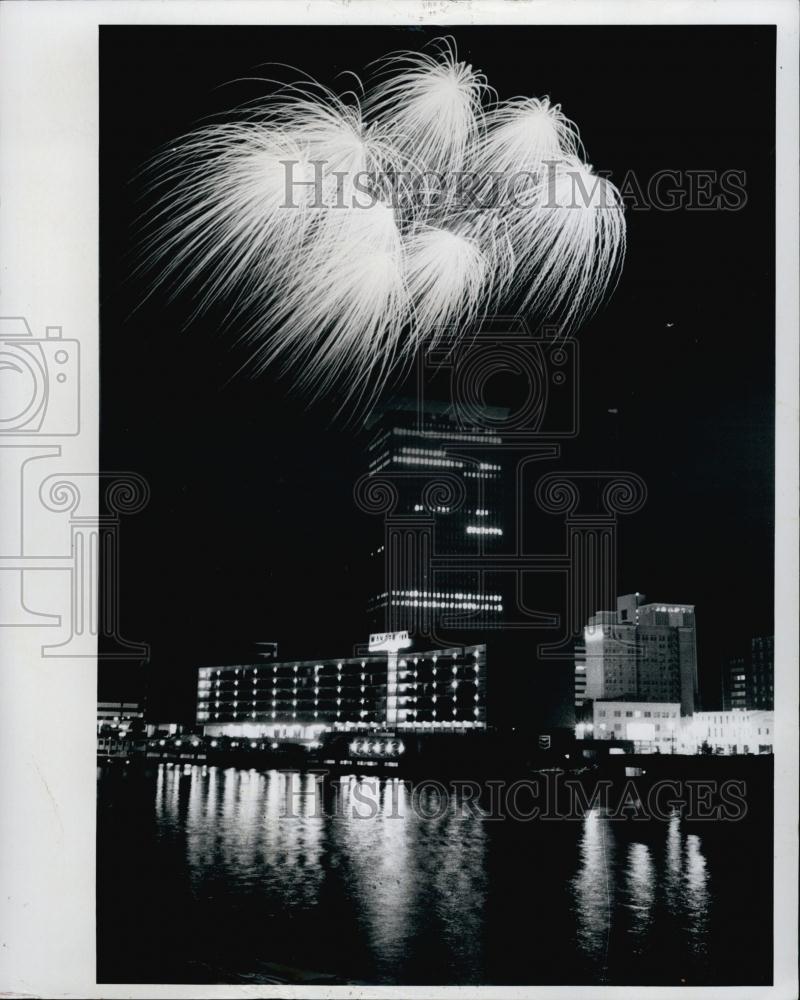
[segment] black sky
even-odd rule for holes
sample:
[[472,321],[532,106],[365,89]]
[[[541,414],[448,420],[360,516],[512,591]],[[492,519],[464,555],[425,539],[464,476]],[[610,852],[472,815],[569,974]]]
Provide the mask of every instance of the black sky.
[[[101,468],[134,470],[147,477],[153,494],[148,509],[125,521],[122,537],[122,624],[125,637],[150,642],[154,697],[165,713],[191,707],[191,666],[246,656],[256,640],[277,638],[285,655],[337,655],[351,649],[366,597],[360,564],[366,528],[352,501],[352,484],[362,470],[363,439],[351,423],[334,416],[339,399],[310,405],[274,376],[236,376],[248,352],[219,331],[219,314],[185,326],[193,302],[154,294],[139,308],[146,286],[130,278],[135,217],[146,206],[134,175],[159,146],[195,126],[199,119],[266,92],[252,77],[275,75],[265,62],[292,64],[327,83],[391,50],[420,47],[436,35],[453,34],[462,57],[485,72],[501,97],[549,94],[579,126],[592,164],[619,182],[629,171],[646,180],[661,169],[745,171],[747,205],[742,211],[628,211],[628,256],[613,300],[581,330],[581,435],[564,446],[561,468],[624,469],[638,473],[648,483],[648,505],[621,525],[620,592],[641,590],[654,600],[693,602],[697,607],[702,695],[709,708],[717,704],[720,657],[750,636],[773,632],[774,207],[774,29],[767,27],[518,27],[438,29],[107,27],[101,29]],[[101,688],[115,694],[132,672],[111,664],[101,672]],[[547,610],[560,611],[563,599],[555,584]]]

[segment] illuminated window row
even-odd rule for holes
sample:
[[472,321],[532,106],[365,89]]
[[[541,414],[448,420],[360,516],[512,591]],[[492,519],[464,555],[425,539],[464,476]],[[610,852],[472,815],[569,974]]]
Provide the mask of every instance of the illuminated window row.
[[415,597],[458,600],[486,600],[499,602],[503,599],[501,595],[463,592],[452,592],[417,590],[392,590],[392,596]]
[[418,448],[407,446],[401,446],[401,452],[405,454],[440,457],[447,457],[446,451],[442,449],[422,448]]
[[415,600],[405,599],[403,600],[393,600],[390,602],[392,606],[400,606],[462,610],[476,610],[502,612],[504,606],[496,604],[479,604],[475,602],[445,602],[430,600]]
[[475,443],[498,445],[502,445],[502,439],[495,435],[489,434],[457,432],[444,429],[440,430],[423,430],[394,427],[393,434],[400,436],[429,438],[464,441]]
[[464,462],[449,459],[429,458],[425,458],[408,455],[396,455],[393,460],[398,463],[453,468],[464,468]]

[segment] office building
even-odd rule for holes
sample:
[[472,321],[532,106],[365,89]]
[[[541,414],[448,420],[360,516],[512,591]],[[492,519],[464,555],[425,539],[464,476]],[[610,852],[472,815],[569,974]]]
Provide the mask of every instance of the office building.
[[686,604],[646,603],[645,595],[637,593],[618,597],[616,610],[600,610],[590,618],[584,630],[583,642],[576,646],[575,673],[575,702],[578,709],[598,700],[679,703],[684,716],[691,715],[697,706],[698,694],[695,621],[695,606]]
[[[634,753],[678,753],[681,733],[681,705],[677,702],[670,702],[594,700],[593,705],[593,719],[589,735],[598,740],[627,740],[633,743]],[[588,731],[588,723],[583,728]]]
[[[368,616],[370,630],[407,630],[418,639],[440,634],[447,629],[488,629],[500,627],[507,604],[503,578],[481,567],[481,556],[501,552],[508,526],[505,511],[508,500],[499,448],[503,441],[493,426],[502,423],[509,413],[504,408],[482,407],[478,418],[468,419],[452,404],[400,399],[373,413],[366,424],[371,433],[368,445],[368,476],[388,478],[397,498],[389,514],[376,522],[370,552]],[[446,567],[436,563],[450,560]]]
[[728,657],[723,665],[723,709],[728,711],[733,710],[749,710],[772,711],[774,707],[774,638],[770,636],[753,638],[747,650]]
[[481,645],[422,652],[410,652],[396,658],[396,667],[387,653],[352,658],[278,662],[200,668],[198,672],[197,721],[207,735],[288,738],[313,741],[324,731],[348,731],[395,730],[415,732],[463,732],[486,729],[486,646]]
[[681,750],[685,753],[714,753],[739,754],[772,753],[774,737],[774,715],[773,711],[734,709],[732,710],[695,713],[691,719],[684,720],[681,737]]

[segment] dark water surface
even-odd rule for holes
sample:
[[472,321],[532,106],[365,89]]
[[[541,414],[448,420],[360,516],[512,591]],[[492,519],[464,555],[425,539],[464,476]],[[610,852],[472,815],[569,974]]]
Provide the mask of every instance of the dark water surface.
[[[278,965],[336,977],[337,981],[390,984],[758,984],[771,982],[771,831],[765,815],[734,823],[612,820],[595,809],[579,820],[486,821],[459,807],[455,793],[442,806],[431,800],[428,819],[410,810],[411,783],[372,778],[329,783],[321,806],[312,775],[164,765],[157,768],[102,768],[98,778],[98,981],[103,982],[264,983],[274,981]],[[341,815],[332,815],[334,791]]]

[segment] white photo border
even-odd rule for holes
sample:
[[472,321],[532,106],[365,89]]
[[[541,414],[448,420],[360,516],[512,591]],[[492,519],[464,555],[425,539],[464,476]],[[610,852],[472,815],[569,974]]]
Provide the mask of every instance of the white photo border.
[[[196,24],[475,25],[487,24],[668,25],[776,24],[777,28],[776,329],[775,807],[774,986],[724,988],[730,1000],[797,997],[798,877],[798,393],[798,275],[800,268],[798,221],[798,5],[792,0],[649,0],[464,0],[310,0],[301,4],[293,0],[76,0],[72,2],[7,0],[0,8],[0,210],[0,316],[25,316],[36,337],[55,324],[81,343],[81,433],[58,440],[59,472],[98,473],[99,390],[98,267],[98,30],[100,25]],[[673,994],[673,987],[357,987],[96,985],[95,958],[96,660],[90,656],[65,660],[41,657],[40,628],[0,629],[0,919],[4,928],[0,958],[0,989],[6,995],[78,997],[431,997],[656,998]],[[724,992],[714,987],[680,987],[682,998],[706,998]],[[63,597],[45,578],[37,591],[55,608]],[[33,537],[53,531],[45,513],[40,524],[33,512],[29,526]],[[96,516],[96,497],[86,495],[87,514]]]

